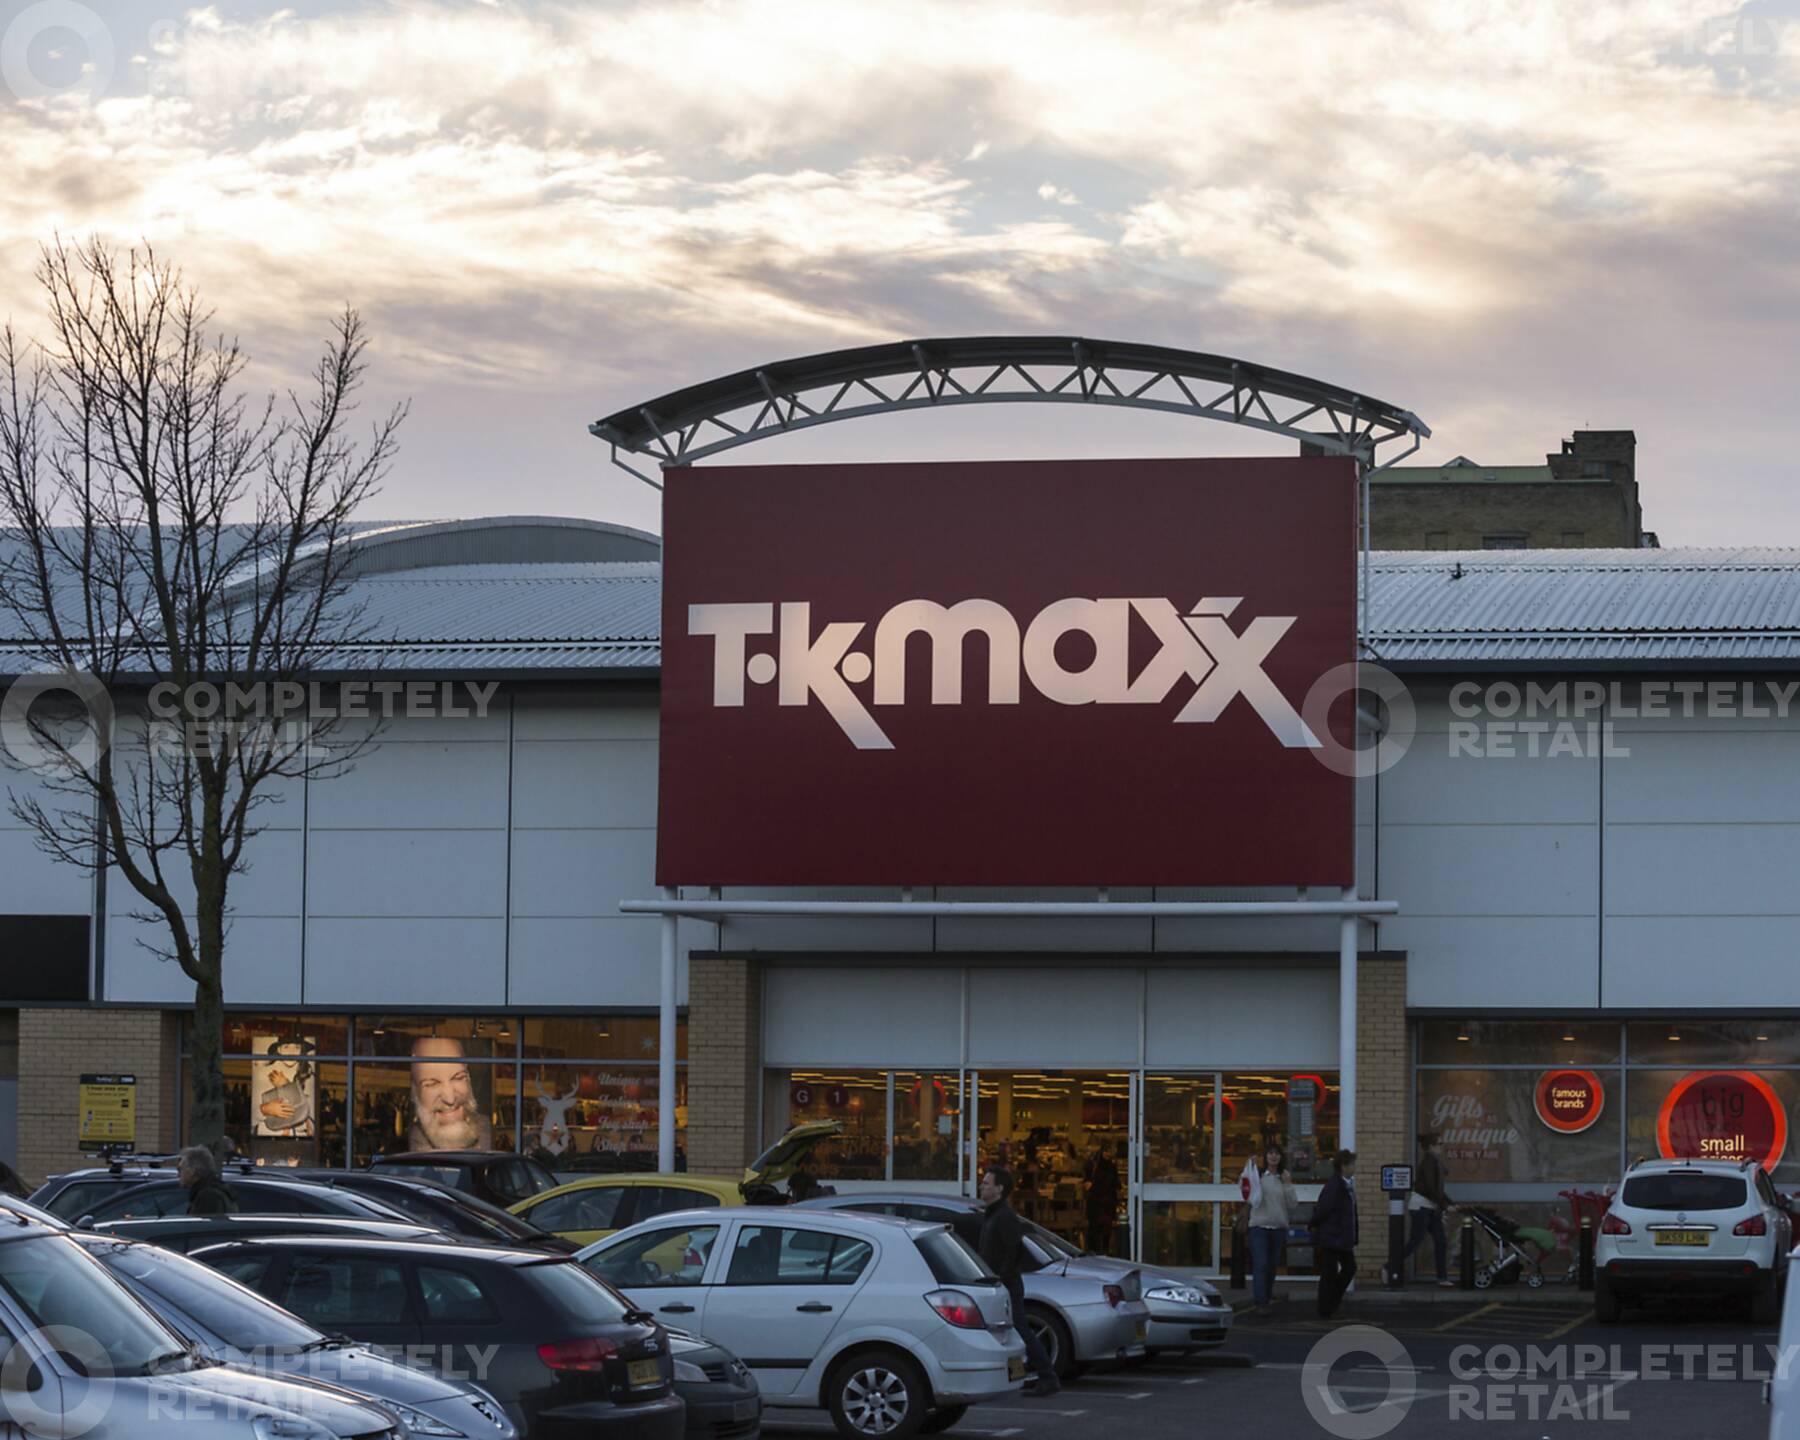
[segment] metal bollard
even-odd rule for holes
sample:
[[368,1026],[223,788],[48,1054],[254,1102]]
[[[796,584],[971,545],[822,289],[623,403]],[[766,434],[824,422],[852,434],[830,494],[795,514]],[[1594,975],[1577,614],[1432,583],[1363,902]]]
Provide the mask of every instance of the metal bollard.
[[1230,1289],[1241,1291],[1246,1288],[1246,1267],[1247,1231],[1234,1227],[1231,1232],[1232,1238],[1232,1246],[1230,1276]]
[[1465,1219],[1461,1235],[1459,1266],[1459,1288],[1466,1290],[1475,1290],[1475,1227],[1473,1219]]
[[1592,1291],[1594,1287],[1594,1234],[1592,1217],[1583,1216],[1580,1223],[1577,1257],[1577,1285],[1580,1290]]

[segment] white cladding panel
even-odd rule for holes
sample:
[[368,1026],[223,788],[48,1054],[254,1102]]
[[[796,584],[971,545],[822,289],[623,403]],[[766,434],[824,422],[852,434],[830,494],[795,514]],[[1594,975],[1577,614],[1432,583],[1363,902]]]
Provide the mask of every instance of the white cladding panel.
[[1639,719],[1621,722],[1616,747],[1630,753],[1606,761],[1606,908],[1602,973],[1604,1003],[1615,1006],[1727,1006],[1761,1010],[1800,1005],[1800,972],[1789,961],[1800,949],[1800,780],[1800,725],[1792,713],[1786,719]]
[[898,967],[853,963],[844,967],[770,966],[766,972],[764,996],[764,1060],[768,1065],[917,1066],[957,1066],[961,1055],[962,1035],[961,971],[958,967],[926,964]]
[[1441,688],[1417,694],[1418,731],[1403,758],[1380,777],[1379,894],[1399,902],[1399,915],[1379,922],[1379,947],[1408,952],[1408,1002],[1415,1007],[1522,1004],[1591,1006],[1599,994],[1600,818],[1601,760],[1597,753],[1552,755],[1550,737],[1540,735],[1534,756],[1529,732],[1482,726],[1476,754],[1454,727],[1468,719],[1453,712]]
[[1333,1066],[1338,1063],[1338,979],[1336,967],[1303,967],[1272,962],[1248,965],[1148,970],[1146,1000],[1146,1064],[1153,1067]]
[[314,918],[307,923],[304,1004],[339,1006],[502,1006],[505,1002],[505,925],[503,919],[367,918]]
[[969,972],[969,1063],[974,1067],[1007,1065],[1075,1067],[1135,1066],[1141,1052],[1142,972],[1135,968],[1027,967],[999,966]]

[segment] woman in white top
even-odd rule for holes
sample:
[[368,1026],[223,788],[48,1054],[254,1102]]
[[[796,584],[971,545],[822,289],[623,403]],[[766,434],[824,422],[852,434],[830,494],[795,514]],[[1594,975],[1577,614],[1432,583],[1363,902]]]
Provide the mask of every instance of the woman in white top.
[[1253,1305],[1260,1310],[1272,1302],[1275,1273],[1286,1232],[1295,1211],[1295,1196],[1291,1177],[1285,1168],[1280,1147],[1270,1146],[1259,1165],[1260,1193],[1249,1207],[1248,1228],[1253,1275]]

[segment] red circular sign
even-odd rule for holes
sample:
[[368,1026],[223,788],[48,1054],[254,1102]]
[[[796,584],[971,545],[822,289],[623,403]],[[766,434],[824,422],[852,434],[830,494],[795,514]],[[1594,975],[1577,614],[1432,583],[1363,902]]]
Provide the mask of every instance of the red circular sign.
[[1773,1171],[1785,1150],[1789,1125],[1784,1105],[1766,1080],[1750,1071],[1702,1071],[1683,1076],[1670,1091],[1657,1115],[1657,1141],[1662,1157],[1739,1160],[1754,1158],[1767,1171]]
[[1588,1070],[1558,1069],[1545,1072],[1540,1078],[1535,1091],[1535,1106],[1538,1117],[1548,1128],[1564,1134],[1580,1133],[1594,1124],[1602,1113],[1605,1097],[1603,1085],[1597,1074]]

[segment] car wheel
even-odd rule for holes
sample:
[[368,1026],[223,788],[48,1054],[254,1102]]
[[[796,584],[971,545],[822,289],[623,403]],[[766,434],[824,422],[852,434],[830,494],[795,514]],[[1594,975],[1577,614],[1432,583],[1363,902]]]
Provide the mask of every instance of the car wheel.
[[1781,1301],[1778,1278],[1775,1271],[1771,1269],[1752,1295],[1750,1309],[1751,1321],[1758,1325],[1772,1325],[1777,1323],[1780,1317]]
[[966,1414],[969,1407],[965,1405],[954,1405],[940,1408],[931,1412],[920,1427],[920,1434],[935,1434],[947,1431],[959,1423]]
[[1067,1380],[1073,1377],[1076,1367],[1073,1341],[1067,1325],[1058,1315],[1044,1307],[1028,1307],[1027,1318],[1049,1358],[1052,1369],[1059,1379]]
[[924,1378],[915,1362],[896,1351],[884,1349],[864,1352],[848,1359],[835,1370],[828,1385],[828,1407],[839,1433],[851,1440],[882,1436],[886,1440],[903,1440],[920,1432],[927,1420],[928,1395]]
[[1622,1308],[1620,1296],[1611,1286],[1597,1278],[1595,1283],[1594,1298],[1596,1321],[1601,1324],[1613,1324],[1619,1321]]

